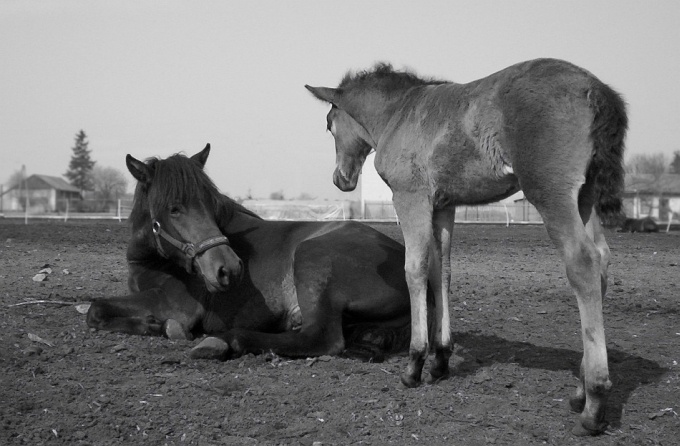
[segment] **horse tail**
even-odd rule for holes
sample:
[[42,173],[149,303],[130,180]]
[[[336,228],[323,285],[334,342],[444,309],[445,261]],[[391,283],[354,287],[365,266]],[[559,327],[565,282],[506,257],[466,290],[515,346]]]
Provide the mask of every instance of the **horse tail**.
[[628,123],[625,104],[621,96],[611,88],[596,79],[588,94],[589,105],[594,115],[590,133],[593,144],[593,155],[586,173],[586,184],[590,185],[594,193],[594,203],[596,211],[603,221],[609,221],[621,218],[623,209],[621,195],[624,189],[624,170],[623,163],[624,141]]

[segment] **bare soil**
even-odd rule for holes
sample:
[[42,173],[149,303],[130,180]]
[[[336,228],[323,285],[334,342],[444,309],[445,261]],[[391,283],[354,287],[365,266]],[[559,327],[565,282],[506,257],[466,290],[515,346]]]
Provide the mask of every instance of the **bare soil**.
[[[611,378],[615,386],[608,405],[609,432],[596,438],[578,438],[569,433],[577,417],[568,410],[568,398],[574,390],[582,346],[576,301],[566,281],[564,269],[542,226],[457,226],[453,249],[455,260],[451,292],[452,326],[456,347],[452,361],[454,376],[439,383],[408,390],[399,384],[399,374],[406,362],[405,356],[392,357],[382,364],[343,358],[290,359],[263,353],[225,362],[189,359],[188,350],[197,343],[90,331],[74,303],[127,293],[125,251],[128,232],[125,222],[21,221],[7,219],[0,222],[0,444],[56,444],[79,445],[140,444],[163,445],[393,444],[520,445],[546,444],[569,445],[673,445],[680,439],[680,292],[680,233],[638,234],[608,233],[613,255],[608,294],[604,303]],[[401,241],[398,225],[377,225],[380,230]],[[42,282],[32,280],[46,264],[52,270]],[[42,299],[50,303],[16,304]]]

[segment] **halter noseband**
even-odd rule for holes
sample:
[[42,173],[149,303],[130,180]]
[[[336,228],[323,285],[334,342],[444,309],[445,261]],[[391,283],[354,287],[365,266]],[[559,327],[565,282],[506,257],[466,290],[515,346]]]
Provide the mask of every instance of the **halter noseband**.
[[195,245],[190,242],[183,242],[178,240],[162,229],[160,222],[154,218],[152,213],[152,229],[159,254],[164,258],[168,259],[169,255],[164,250],[160,239],[161,237],[178,249],[184,254],[185,260],[185,269],[190,275],[193,271],[193,262],[195,257],[214,247],[221,245],[225,245],[230,246],[228,238],[223,235],[212,237],[204,240]]

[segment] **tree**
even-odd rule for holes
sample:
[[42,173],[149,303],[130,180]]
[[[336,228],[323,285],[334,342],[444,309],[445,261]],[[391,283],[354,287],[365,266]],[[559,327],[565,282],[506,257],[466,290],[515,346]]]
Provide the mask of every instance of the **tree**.
[[283,200],[285,199],[284,196],[282,189],[281,191],[271,193],[269,198],[272,200]]
[[70,161],[69,168],[65,175],[69,179],[71,184],[82,191],[93,190],[92,170],[95,164],[90,157],[91,152],[88,148],[89,142],[84,131],[82,130],[75,136],[75,144],[72,148],[73,154]]
[[14,187],[21,187],[23,183],[24,179],[24,173],[23,169],[21,170],[17,170],[12,173],[6,183],[7,187],[7,189],[10,189]]
[[670,173],[679,174],[680,174],[680,151],[675,151],[673,155],[674,157],[673,161],[670,163],[670,167],[669,169]]
[[105,200],[113,200],[125,194],[128,186],[128,181],[124,174],[120,170],[110,167],[94,166],[92,170],[92,179],[94,190],[98,198]]
[[657,179],[667,171],[668,163],[666,156],[662,153],[657,153],[655,154],[638,154],[631,156],[625,164],[625,169],[627,173],[638,174],[652,174]]

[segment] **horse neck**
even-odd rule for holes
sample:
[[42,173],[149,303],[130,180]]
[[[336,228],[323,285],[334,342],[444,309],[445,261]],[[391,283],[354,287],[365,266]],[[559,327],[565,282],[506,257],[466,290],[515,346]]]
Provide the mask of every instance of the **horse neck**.
[[344,110],[369,133],[373,141],[368,143],[376,150],[376,144],[383,134],[399,105],[404,99],[408,89],[394,93],[387,97],[382,93],[376,90],[371,90],[363,89],[361,90],[348,92],[347,97],[341,108]]
[[216,213],[217,225],[224,234],[228,236],[259,226],[264,220],[242,205],[222,194],[216,205],[218,208]]
[[160,258],[154,245],[154,243],[151,228],[151,220],[145,223],[137,221],[131,224],[131,233],[126,254],[128,261],[139,261],[156,260]]
[[258,227],[265,221],[254,214],[242,211],[239,209],[234,209],[227,220],[225,221],[218,222],[218,225],[223,233],[225,233],[227,236],[244,232],[250,229]]

